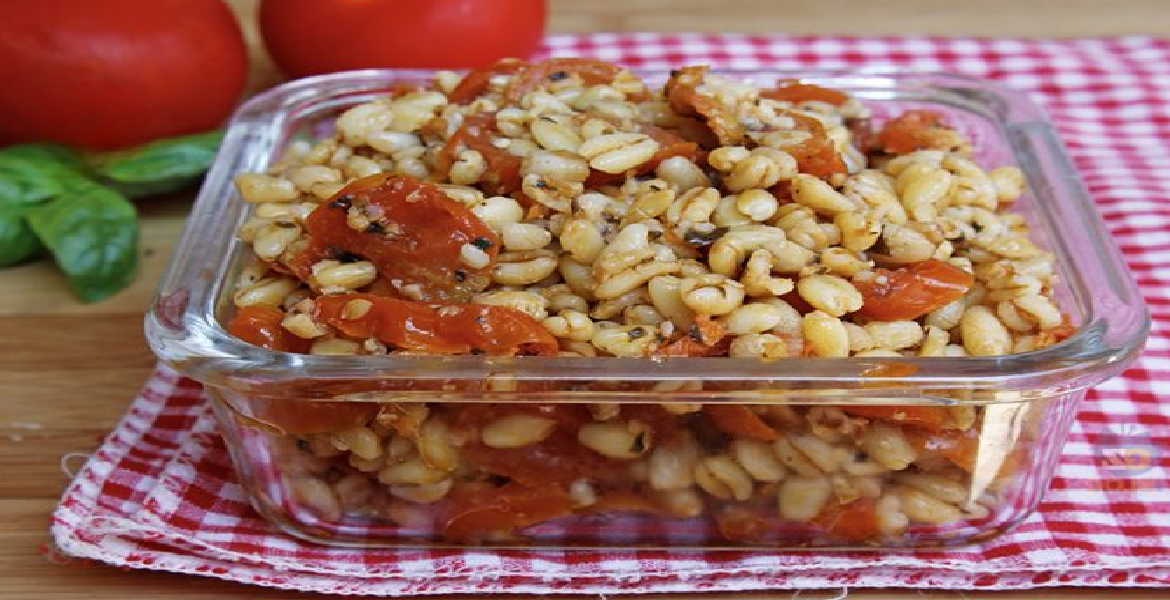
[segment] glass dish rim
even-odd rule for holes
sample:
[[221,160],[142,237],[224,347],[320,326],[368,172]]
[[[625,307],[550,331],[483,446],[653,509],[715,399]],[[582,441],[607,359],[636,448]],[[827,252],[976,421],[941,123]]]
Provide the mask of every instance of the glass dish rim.
[[[1147,310],[1128,270],[1043,110],[1022,93],[995,82],[964,75],[925,70],[892,68],[826,69],[720,68],[712,71],[735,76],[763,75],[826,82],[880,84],[890,89],[944,90],[1002,112],[996,124],[1015,137],[1006,140],[1017,155],[1025,142],[1053,162],[1032,164],[1033,175],[1042,178],[1046,193],[1062,195],[1079,210],[1078,235],[1096,248],[1097,265],[1114,283],[1105,300],[1087,293],[1081,270],[1064,267],[1085,317],[1074,336],[1056,345],[1031,352],[994,357],[786,358],[768,362],[753,358],[590,358],[457,356],[453,357],[317,356],[278,352],[252,346],[226,333],[216,314],[227,263],[235,262],[240,245],[232,228],[227,240],[203,235],[199,226],[238,201],[230,180],[248,151],[269,150],[277,141],[270,130],[298,104],[383,89],[396,79],[425,77],[437,71],[427,69],[381,69],[341,72],[291,81],[254,96],[240,107],[229,124],[215,162],[204,183],[146,316],[146,335],[157,356],[184,374],[208,384],[244,390],[254,389],[257,381],[340,380],[399,380],[482,379],[503,376],[518,380],[597,381],[612,380],[659,382],[701,379],[707,381],[751,381],[798,384],[801,390],[855,389],[881,376],[882,388],[970,388],[994,383],[998,389],[1034,389],[1039,382],[1047,394],[1090,386],[1114,375],[1140,351],[1150,324]],[[1125,310],[1129,317],[1119,325],[1109,324],[1109,308]],[[1053,236],[1058,262],[1068,257],[1063,236]],[[630,69],[643,77],[663,76],[669,69]],[[207,285],[191,285],[217,269],[222,274]],[[1050,213],[1055,209],[1036,199],[1037,206]],[[231,251],[217,255],[214,247]],[[1074,217],[1057,217],[1065,223]]]

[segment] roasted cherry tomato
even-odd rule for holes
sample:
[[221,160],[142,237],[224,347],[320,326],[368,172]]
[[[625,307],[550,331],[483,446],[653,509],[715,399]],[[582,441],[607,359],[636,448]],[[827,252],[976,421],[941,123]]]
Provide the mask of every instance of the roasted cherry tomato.
[[760,96],[769,99],[797,103],[808,101],[819,101],[838,106],[845,104],[849,99],[848,95],[842,92],[813,84],[802,83],[797,81],[788,83],[769,90],[761,90]]
[[878,149],[891,154],[903,154],[925,149],[950,149],[955,138],[952,131],[946,126],[942,116],[932,111],[924,110],[909,110],[898,117],[887,122],[878,135]]
[[[504,94],[504,102],[510,104],[518,104],[525,95],[538,89],[543,85],[576,75],[585,85],[589,86],[612,83],[623,70],[621,67],[601,60],[584,58],[554,58],[523,68],[510,83]],[[637,101],[642,97],[635,97],[630,99]]]
[[651,431],[651,439],[655,445],[660,445],[669,441],[679,432],[682,426],[682,422],[678,416],[669,412],[660,405],[650,404],[631,404],[622,406],[621,411],[622,418],[631,421],[636,421],[648,425]]
[[[240,415],[281,432],[298,434],[321,433],[341,430],[368,422],[378,410],[378,405],[371,403],[343,402],[326,402],[283,397],[270,398],[262,394],[251,394],[245,399],[223,398]],[[309,351],[309,342],[296,336],[281,326],[285,313],[274,306],[257,305],[241,307],[227,327],[231,334],[251,344],[273,350],[302,353]]]
[[726,356],[729,349],[730,344],[722,344],[708,345],[689,335],[683,334],[661,346],[652,353],[653,356],[670,357],[703,357]]
[[854,405],[838,407],[845,413],[862,417],[921,427],[929,430],[936,431],[955,429],[956,425],[947,408],[939,406],[894,405]]
[[825,508],[813,521],[827,530],[836,538],[857,542],[878,538],[880,534],[877,517],[876,501],[869,498],[861,498],[843,505],[833,503]]
[[[362,259],[372,261],[380,275],[402,289],[406,286],[417,286],[417,297],[429,301],[465,301],[489,284],[492,264],[499,249],[498,237],[465,206],[449,198],[437,187],[406,176],[379,174],[357,180],[345,187],[330,201],[322,204],[306,219],[305,227],[310,245],[289,264],[298,277],[307,281],[312,278],[312,266],[322,259]],[[471,267],[463,257],[464,245],[470,245],[486,255],[487,265]]]
[[1065,314],[1062,324],[1054,328],[1046,330],[1042,330],[1037,337],[1036,348],[1039,349],[1057,344],[1073,336],[1078,329],[1073,325],[1069,316]]
[[757,415],[745,406],[730,404],[707,404],[703,406],[703,414],[707,416],[717,429],[732,436],[763,441],[773,441],[779,438],[779,433],[765,422]]
[[495,114],[481,113],[465,116],[459,129],[452,135],[438,154],[436,167],[439,172],[447,172],[458,158],[460,151],[464,149],[475,150],[483,156],[487,167],[484,175],[479,184],[489,193],[495,195],[507,195],[520,189],[522,159],[494,145],[491,141],[497,132]]
[[281,71],[291,77],[365,68],[466,68],[485,66],[505,57],[525,57],[536,50],[542,37],[546,15],[545,0],[452,0],[430,1],[403,0],[264,0],[260,4],[258,22],[265,46]]
[[691,327],[686,331],[680,331],[675,339],[670,340],[652,353],[656,356],[675,357],[727,356],[730,346],[730,340],[727,336],[726,327],[722,322],[711,319],[709,315],[697,315]]
[[581,445],[576,436],[576,432],[559,427],[544,441],[521,448],[511,449],[498,449],[475,443],[466,446],[465,459],[478,470],[507,478],[525,485],[538,486],[567,486],[578,479],[619,482],[624,477],[621,464],[598,454]]
[[973,472],[980,445],[979,431],[973,428],[962,431],[952,430],[943,432],[931,431],[907,426],[904,430],[907,440],[920,452],[934,452],[942,456],[969,473]]
[[751,543],[759,543],[775,531],[775,524],[770,522],[763,514],[763,510],[753,506],[728,505],[719,508],[713,513],[719,533],[725,538],[729,540]]
[[464,105],[483,95],[489,89],[492,78],[498,75],[513,75],[520,72],[528,67],[528,62],[514,58],[505,58],[492,65],[479,68],[467,73],[457,86],[447,95],[450,103]]
[[522,486],[515,483],[510,483],[499,488],[485,484],[467,484],[455,487],[441,509],[441,515],[444,539],[448,541],[479,541],[491,534],[505,533],[509,534],[528,526],[555,518],[572,514],[574,501],[564,489],[554,486],[535,488]]
[[597,481],[620,480],[624,475],[619,462],[601,455],[581,445],[577,438],[577,428],[593,419],[584,406],[566,404],[544,405],[524,404],[469,404],[457,406],[456,426],[466,431],[475,431],[503,416],[515,414],[527,414],[549,419],[555,422],[555,428],[549,436],[540,442],[520,448],[496,448],[485,445],[475,435],[465,448],[464,457],[478,470],[507,478],[525,486],[567,486],[576,479],[585,478]]
[[579,513],[586,514],[595,513],[632,512],[651,514],[667,518],[671,517],[662,508],[641,494],[630,490],[615,490],[602,493],[594,503],[578,509]]
[[812,312],[816,309],[803,298],[796,289],[780,297],[802,315]]
[[[532,64],[519,60],[506,58],[492,65],[471,71],[448,96],[450,101],[457,104],[466,104],[486,93],[489,88],[492,77],[499,75],[514,75],[503,93],[504,104],[519,104],[525,95],[537,90],[544,85],[575,76],[584,84],[589,86],[612,83],[623,70],[621,67],[600,60],[584,58],[555,58]],[[639,94],[630,99],[637,101],[645,98],[645,94]]]
[[659,144],[659,149],[651,159],[641,167],[647,173],[657,168],[660,163],[666,159],[678,156],[684,157],[694,162],[699,162],[701,155],[698,144],[683,137],[675,132],[655,126],[649,123],[636,123],[637,128]]
[[699,314],[694,318],[694,331],[699,339],[705,344],[712,345],[717,343],[727,335],[727,330],[725,324],[720,321],[713,320],[710,315]]
[[[632,173],[635,177],[653,172],[663,161],[676,156],[684,157],[694,162],[699,163],[703,155],[697,143],[688,140],[676,133],[644,122],[634,122],[632,126],[648,136],[659,144],[659,149],[649,160],[641,164]],[[608,173],[593,169],[585,183],[586,187],[591,189],[605,185],[617,185],[624,181],[630,173]]]
[[912,320],[927,314],[962,297],[974,283],[974,278],[970,273],[943,261],[931,259],[923,262],[909,264],[893,271],[876,269],[877,277],[871,280],[855,281],[854,285],[863,296],[864,303],[861,309],[853,314],[867,319],[881,321]]
[[280,325],[286,314],[276,306],[260,305],[240,307],[227,327],[230,334],[248,343],[271,350],[300,353],[307,352],[309,345],[308,341],[296,336]]
[[846,173],[847,169],[843,159],[826,132],[823,124],[813,117],[793,111],[781,111],[794,120],[797,130],[803,131],[809,134],[809,138],[798,144],[784,148],[796,159],[800,171],[821,178],[826,178],[836,174]]
[[508,356],[517,354],[554,355],[558,352],[557,340],[537,321],[523,312],[505,307],[474,304],[460,304],[436,307],[427,304],[372,295],[372,294],[325,295],[316,299],[314,309],[316,318],[350,337],[361,339],[375,338],[393,348],[443,355],[477,353]]
[[740,145],[744,136],[743,126],[732,111],[714,98],[697,93],[697,89],[702,83],[708,67],[702,66],[691,66],[675,70],[665,86],[665,91],[668,103],[673,111],[682,117],[697,117],[705,123],[715,135],[721,145]]
[[316,398],[265,397],[259,395],[249,394],[245,396],[220,396],[235,412],[255,424],[286,434],[299,434],[332,433],[367,424],[378,413],[379,405],[371,402],[342,402],[322,401]]

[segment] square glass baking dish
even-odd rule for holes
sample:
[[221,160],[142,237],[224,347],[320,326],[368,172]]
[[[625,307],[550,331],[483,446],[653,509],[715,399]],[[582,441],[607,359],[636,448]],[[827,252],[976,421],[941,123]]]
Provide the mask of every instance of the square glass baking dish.
[[[327,544],[366,546],[652,547],[686,548],[835,548],[928,547],[978,542],[1008,530],[1036,508],[1061,456],[1061,449],[1085,390],[1120,372],[1141,351],[1149,318],[1125,265],[1045,116],[1028,98],[990,82],[952,75],[889,71],[721,71],[762,84],[792,78],[846,91],[865,102],[878,121],[914,107],[937,111],[972,140],[978,162],[986,168],[1016,164],[1025,174],[1028,190],[1013,208],[1025,216],[1038,246],[1055,253],[1059,274],[1058,301],[1077,329],[1070,338],[1041,350],[999,357],[792,358],[769,361],[739,358],[560,358],[536,357],[314,356],[270,351],[242,342],[225,331],[233,282],[248,249],[234,235],[251,210],[231,184],[234,174],[265,169],[295,140],[320,137],[341,110],[388,93],[392,85],[429,80],[434,73],[418,71],[360,71],[308,78],[283,85],[247,101],[233,119],[146,319],[146,335],[160,360],[206,386],[239,475],[257,511],[289,534]],[[380,417],[407,422],[440,405],[488,419],[504,403],[529,406],[607,405],[636,414],[641,405],[751,406],[757,412],[797,415],[790,430],[781,431],[790,454],[782,481],[754,482],[749,501],[709,494],[644,497],[595,489],[588,481],[559,481],[573,493],[575,510],[544,519],[550,500],[538,490],[519,493],[506,481],[490,482],[455,510],[447,499],[418,498],[418,488],[396,490],[320,451],[319,441]],[[809,431],[841,407],[904,406],[894,427],[935,463],[951,457],[946,477],[900,472],[860,475],[825,464]],[[929,431],[912,422],[918,407],[943,407],[971,421],[966,432]],[[631,461],[614,477],[646,481],[647,460]],[[893,533],[873,531],[874,512],[894,510],[880,518],[907,521]],[[852,501],[898,489],[898,507]],[[482,534],[483,522],[506,522],[524,514],[523,525]],[[667,72],[642,72],[647,84],[660,86]],[[458,534],[469,523],[480,535]]]

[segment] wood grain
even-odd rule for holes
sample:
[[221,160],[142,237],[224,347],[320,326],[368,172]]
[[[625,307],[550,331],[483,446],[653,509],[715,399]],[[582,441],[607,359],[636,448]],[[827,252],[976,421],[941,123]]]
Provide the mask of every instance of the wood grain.
[[[141,335],[141,318],[182,227],[192,193],[140,203],[142,267],[135,285],[105,302],[86,306],[73,298],[59,273],[45,260],[0,272],[0,598],[36,599],[149,597],[158,599],[315,597],[187,576],[121,570],[56,554],[48,549],[48,516],[68,479],[60,467],[62,455],[91,452],[117,421],[155,362]],[[981,2],[940,0],[551,0],[550,29],[555,32],[625,31],[685,31],[814,34],[895,34],[1061,36],[1136,34],[1170,35],[1170,3],[1163,0],[985,0]],[[850,597],[874,600],[912,597],[1029,600],[1057,597],[1079,599],[1163,599],[1166,592],[1117,589],[1041,591],[990,594],[934,592],[852,591]],[[259,44],[251,17],[256,0],[229,0],[240,16],[253,51],[252,91],[269,86],[278,79]],[[734,595],[738,598],[787,598],[789,593]],[[822,598],[831,594],[809,592],[800,598]],[[709,596],[676,595],[670,599],[713,598]],[[77,469],[77,458],[66,463]]]

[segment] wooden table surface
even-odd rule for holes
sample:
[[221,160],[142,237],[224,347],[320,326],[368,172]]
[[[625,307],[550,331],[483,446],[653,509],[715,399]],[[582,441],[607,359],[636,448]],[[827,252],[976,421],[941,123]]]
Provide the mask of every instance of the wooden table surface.
[[[121,570],[61,556],[48,550],[48,517],[68,479],[61,465],[77,467],[81,462],[70,454],[91,452],[120,416],[155,362],[141,335],[142,315],[182,226],[192,193],[140,202],[142,267],[135,285],[105,302],[86,306],[73,299],[55,268],[43,261],[0,272],[0,598],[76,598],[119,599],[136,596],[165,599],[221,597],[242,599],[308,596],[188,576]],[[899,34],[1053,36],[1140,34],[1170,35],[1170,2],[1161,0],[871,0],[552,0],[550,28],[555,32],[625,31],[685,31],[830,34]],[[885,599],[913,597],[1023,599],[1056,598],[1164,598],[1168,592],[1115,589],[987,593],[929,593],[853,590],[850,598]],[[277,80],[261,51],[254,51],[253,88],[258,89]],[[233,0],[255,49],[255,36],[250,15],[255,0]],[[833,597],[829,592],[804,593],[801,598]],[[789,593],[751,595],[784,599]]]

